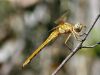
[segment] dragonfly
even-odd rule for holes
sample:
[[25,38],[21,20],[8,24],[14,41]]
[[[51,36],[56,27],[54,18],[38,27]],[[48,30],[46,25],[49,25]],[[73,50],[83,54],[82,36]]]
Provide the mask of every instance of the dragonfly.
[[[66,37],[65,44],[66,44],[69,39],[72,35],[74,36],[76,40],[80,41],[82,41],[78,38],[84,34],[80,34],[80,33],[85,26],[86,28],[86,26],[80,23],[72,24],[67,22],[61,21],[57,26],[53,28],[51,33],[47,39],[33,52],[25,61],[22,66],[23,67],[24,67],[31,62],[31,61],[43,48],[50,42],[55,39],[62,34],[66,34],[69,36]],[[66,13],[62,16],[61,15],[61,19],[60,17],[56,22],[62,19],[63,18],[65,18],[63,17],[67,14]]]

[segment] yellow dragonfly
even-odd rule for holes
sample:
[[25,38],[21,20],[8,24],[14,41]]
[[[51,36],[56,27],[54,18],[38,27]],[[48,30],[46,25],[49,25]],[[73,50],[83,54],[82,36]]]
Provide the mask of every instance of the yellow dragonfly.
[[[66,44],[68,40],[71,36],[72,35],[77,39],[75,40],[79,40],[79,36],[82,34],[80,34],[81,30],[86,26],[84,25],[83,25],[79,23],[78,23],[74,25],[70,23],[64,22],[64,21],[60,23],[59,22],[58,27],[57,25],[54,29],[53,27],[53,31],[45,41],[32,53],[25,61],[22,66],[23,68],[25,66],[37,55],[48,43],[56,38],[62,34],[68,34],[67,38],[66,39],[65,44]],[[60,18],[60,21],[62,17],[63,18],[65,15],[65,14]],[[58,20],[59,20],[59,19],[58,18]]]

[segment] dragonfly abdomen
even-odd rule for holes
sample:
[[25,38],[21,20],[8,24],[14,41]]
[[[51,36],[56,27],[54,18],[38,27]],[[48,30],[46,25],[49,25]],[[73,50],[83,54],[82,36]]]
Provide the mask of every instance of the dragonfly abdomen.
[[29,63],[32,59],[33,58],[44,48],[47,44],[58,36],[59,32],[56,30],[54,31],[50,34],[50,36],[46,39],[47,40],[42,43],[44,44],[42,44],[31,54],[29,58],[26,58],[28,59],[24,62],[23,67]]

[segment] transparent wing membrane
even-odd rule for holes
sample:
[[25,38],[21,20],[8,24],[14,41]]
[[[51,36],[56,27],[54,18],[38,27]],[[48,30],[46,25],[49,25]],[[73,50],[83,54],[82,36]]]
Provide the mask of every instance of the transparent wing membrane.
[[69,10],[64,11],[62,14],[64,14],[60,16],[54,23],[57,24],[66,22],[68,18]]

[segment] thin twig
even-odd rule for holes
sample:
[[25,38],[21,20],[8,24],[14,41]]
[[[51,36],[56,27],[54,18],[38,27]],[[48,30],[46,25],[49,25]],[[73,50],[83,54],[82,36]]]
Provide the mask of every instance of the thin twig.
[[100,42],[97,43],[91,46],[83,46],[80,48],[93,48],[97,46],[98,45],[100,45]]
[[93,23],[92,27],[87,31],[86,35],[80,43],[79,41],[79,43],[74,50],[71,51],[74,51],[70,53],[62,62],[58,67],[52,74],[52,75],[56,75],[56,74],[64,65],[76,52],[80,50],[79,49],[83,48],[82,47],[83,42],[84,42],[91,31],[96,23],[100,16],[100,13],[96,18],[94,22]]

